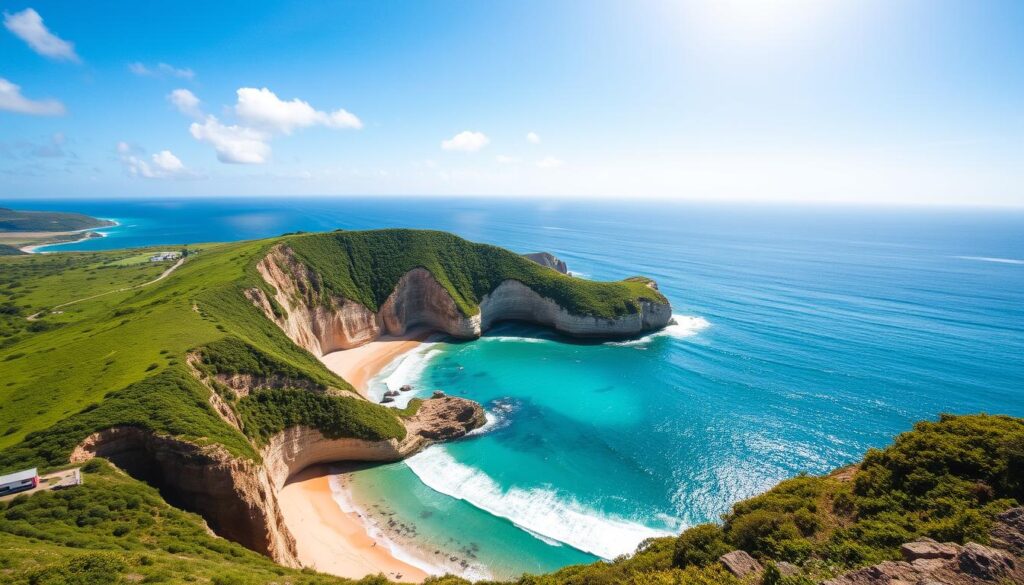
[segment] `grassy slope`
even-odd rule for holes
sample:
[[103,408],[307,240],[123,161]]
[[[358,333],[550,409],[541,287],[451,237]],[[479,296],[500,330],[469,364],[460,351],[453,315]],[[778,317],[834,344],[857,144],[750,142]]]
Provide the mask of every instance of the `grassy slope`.
[[101,227],[112,225],[111,222],[76,213],[33,211],[17,211],[7,208],[0,208],[0,231],[49,231],[53,232],[72,231]]
[[[505,278],[517,278],[578,313],[612,316],[636,311],[638,298],[662,298],[642,282],[597,283],[566,277],[500,248],[472,243],[442,232],[384,230],[293,236],[280,239],[204,246],[170,277],[153,285],[106,295],[62,308],[61,315],[45,311],[40,319],[30,323],[25,317],[62,303],[150,281],[167,265],[136,261],[144,250],[0,258],[0,463],[0,471],[30,464],[49,466],[64,462],[72,447],[90,433],[117,425],[133,425],[207,444],[220,444],[236,455],[255,458],[255,448],[271,434],[293,424],[312,424],[330,435],[374,439],[405,435],[393,412],[344,395],[352,388],[291,341],[244,297],[245,288],[267,287],[254,268],[272,244],[284,241],[321,273],[324,289],[378,307],[404,272],[419,265],[430,269],[451,292],[467,315],[475,311],[479,299]],[[213,370],[308,380],[307,390],[267,389],[243,399],[221,392],[235,407],[245,425],[243,434],[221,421],[205,401],[209,391],[191,377],[185,356],[192,350],[203,350]]]
[[612,318],[637,312],[640,298],[667,302],[661,294],[647,286],[644,280],[627,280],[616,282],[596,282],[562,275],[507,250],[490,245],[474,243],[444,232],[395,229],[292,236],[284,239],[300,259],[317,270],[320,276],[320,291],[326,303],[327,295],[336,295],[355,300],[376,311],[391,293],[401,276],[415,267],[427,268],[452,296],[465,316],[476,314],[480,300],[506,279],[519,280],[544,296],[555,300],[573,314]]
[[[96,430],[119,424],[133,424],[201,442],[221,443],[236,455],[255,457],[254,449],[242,434],[220,421],[205,401],[208,392],[190,376],[185,359],[189,351],[223,339],[234,338],[332,388],[345,392],[351,386],[324,368],[313,356],[293,344],[244,297],[243,290],[259,283],[254,267],[269,241],[206,246],[168,278],[151,286],[110,295],[69,306],[63,315],[48,315],[41,323],[52,323],[50,330],[18,332],[16,341],[0,348],[0,368],[4,382],[0,389],[0,471],[28,464],[54,465],[66,459],[70,446]],[[18,297],[7,301],[18,309],[12,321],[25,324],[23,317],[41,308],[150,279],[164,268],[140,264],[101,269],[139,252],[121,252],[0,258],[1,273],[12,274]],[[373,405],[341,419],[345,426],[340,433],[355,436],[400,436],[393,414]],[[331,397],[326,407],[349,413],[352,397]],[[264,435],[259,425],[277,423],[265,416],[254,422],[253,436]]]
[[[310,585],[344,585],[352,581],[284,568],[241,546],[209,535],[199,517],[173,508],[166,504],[155,489],[128,477],[103,462],[87,464],[83,486],[58,492],[45,492],[0,504],[0,582],[16,585],[110,585],[120,583],[184,583]],[[368,578],[365,583],[377,582]]]

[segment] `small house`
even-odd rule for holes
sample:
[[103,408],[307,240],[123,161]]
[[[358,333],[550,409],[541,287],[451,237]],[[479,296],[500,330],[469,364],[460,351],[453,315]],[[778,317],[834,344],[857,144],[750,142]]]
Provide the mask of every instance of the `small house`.
[[39,484],[40,479],[36,467],[18,472],[0,476],[0,496],[36,488]]
[[180,252],[162,251],[164,252],[159,252],[149,258],[151,262],[157,262],[171,260],[175,260],[179,259],[181,255]]

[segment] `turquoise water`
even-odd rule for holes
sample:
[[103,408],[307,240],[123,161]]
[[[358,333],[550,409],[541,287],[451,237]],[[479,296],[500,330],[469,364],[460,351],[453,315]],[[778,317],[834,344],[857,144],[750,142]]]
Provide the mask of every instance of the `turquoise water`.
[[[1024,416],[1024,214],[1018,211],[924,210],[486,201],[348,200],[117,202],[36,202],[32,206],[85,212],[123,222],[108,237],[66,247],[84,249],[260,237],[296,230],[398,226],[438,228],[519,251],[550,250],[587,278],[616,279],[638,273],[656,277],[683,324],[674,331],[628,344],[575,344],[520,325],[504,325],[477,342],[433,344],[385,374],[389,381],[412,380],[423,393],[437,388],[481,401],[495,420],[487,432],[425,452],[407,462],[360,471],[351,477],[352,502],[377,520],[396,549],[420,562],[476,575],[504,576],[629,552],[640,539],[718,517],[731,503],[802,471],[820,473],[859,458],[868,447],[884,445],[915,421],[945,412],[991,412]],[[414,526],[415,534],[388,526]]]

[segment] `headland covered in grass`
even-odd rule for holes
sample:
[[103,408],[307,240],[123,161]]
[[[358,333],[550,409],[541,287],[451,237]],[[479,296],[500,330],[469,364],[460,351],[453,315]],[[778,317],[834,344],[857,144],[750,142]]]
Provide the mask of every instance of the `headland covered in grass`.
[[0,207],[0,255],[18,255],[32,252],[37,248],[46,245],[79,241],[95,237],[102,237],[101,233],[89,231],[93,229],[118,225],[114,221],[96,218],[77,213],[44,211],[19,211]]
[[[324,286],[324,302],[330,305],[332,294],[377,307],[384,292],[412,267],[430,269],[469,315],[489,288],[507,278],[519,278],[580,312],[612,316],[630,312],[639,298],[661,297],[645,285],[582,282],[537,265],[513,253],[436,232],[381,230],[361,233],[302,234],[257,241],[193,246],[184,264],[158,282],[168,262],[139,262],[153,249],[4,257],[0,284],[1,323],[0,364],[4,374],[0,394],[0,472],[34,466],[47,469],[66,465],[78,446],[89,437],[115,429],[130,429],[196,446],[209,462],[237,459],[261,466],[263,450],[274,435],[291,428],[312,428],[326,438],[374,442],[403,439],[407,433],[401,417],[412,415],[362,400],[348,383],[287,337],[250,299],[251,290],[276,293],[255,268],[276,245],[294,248]],[[172,492],[175,478],[164,475],[156,484]],[[213,526],[224,528],[221,518]]]

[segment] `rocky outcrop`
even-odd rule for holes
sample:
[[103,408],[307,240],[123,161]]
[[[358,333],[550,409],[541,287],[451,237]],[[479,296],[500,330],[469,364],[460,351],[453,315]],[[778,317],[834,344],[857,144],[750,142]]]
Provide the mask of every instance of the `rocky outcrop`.
[[368,441],[349,438],[329,439],[314,428],[298,426],[274,435],[260,451],[262,463],[233,457],[220,446],[202,446],[133,427],[116,427],[92,434],[76,447],[70,460],[76,464],[97,456],[104,457],[132,475],[159,488],[169,503],[200,514],[215,533],[264,554],[287,566],[299,567],[294,539],[285,525],[276,496],[290,476],[311,465],[342,461],[397,461],[438,441],[460,438],[484,423],[483,409],[477,403],[457,397],[445,397],[425,400],[415,415],[406,421],[407,435],[403,440]]
[[279,246],[271,251],[257,266],[259,273],[276,291],[272,300],[262,289],[255,288],[248,291],[249,298],[297,344],[317,355],[358,346],[378,338],[381,334],[401,335],[414,328],[422,327],[466,339],[475,338],[499,321],[518,320],[550,327],[568,336],[598,338],[623,338],[662,328],[671,322],[670,304],[647,300],[641,301],[639,311],[616,318],[605,318],[573,314],[553,300],[542,296],[517,280],[505,280],[481,300],[478,314],[467,316],[463,314],[449,294],[429,271],[423,268],[414,268],[404,275],[376,314],[357,302],[340,297],[321,298],[317,275],[304,265],[285,247]]
[[762,565],[747,552],[740,550],[735,550],[720,556],[719,561],[728,572],[741,579],[760,574],[763,570]]
[[824,585],[999,585],[1011,583],[1024,583],[1024,558],[1019,553],[1019,540],[1024,534],[1024,507],[1012,509],[999,516],[990,533],[992,547],[972,542],[962,545],[951,543],[939,543],[930,539],[921,539],[901,546],[902,561],[888,561],[872,566],[856,570],[825,582]]
[[523,254],[524,257],[538,264],[555,270],[563,274],[568,274],[567,264],[563,261],[555,256],[547,252],[538,252],[536,253]]

